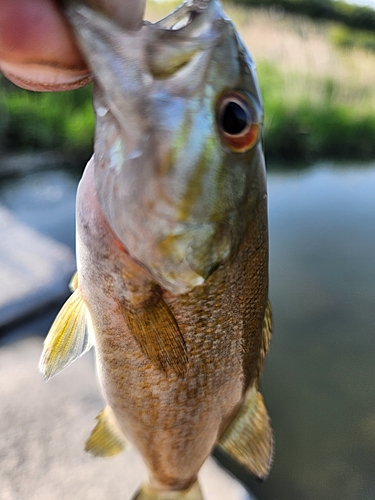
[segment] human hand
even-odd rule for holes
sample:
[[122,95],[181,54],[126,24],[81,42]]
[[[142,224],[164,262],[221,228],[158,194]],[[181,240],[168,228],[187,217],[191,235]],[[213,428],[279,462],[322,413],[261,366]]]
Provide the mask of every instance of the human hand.
[[[69,90],[85,86],[91,79],[90,72],[76,43],[73,32],[64,17],[56,0],[0,0],[0,69],[7,78],[19,86],[30,90],[47,91]],[[84,3],[104,12],[107,16],[112,18],[128,29],[137,29],[141,24],[144,10],[145,0],[85,0]]]

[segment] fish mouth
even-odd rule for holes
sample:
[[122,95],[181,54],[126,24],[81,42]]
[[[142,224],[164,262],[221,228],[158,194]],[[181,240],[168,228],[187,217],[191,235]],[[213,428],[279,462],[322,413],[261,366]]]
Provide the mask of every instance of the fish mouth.
[[[235,174],[221,177],[221,159],[223,154],[216,140],[216,130],[210,96],[203,93],[213,49],[233,38],[233,28],[223,14],[217,0],[190,0],[166,18],[153,25],[145,24],[138,32],[129,32],[87,7],[74,5],[68,8],[69,16],[94,75],[95,83],[94,100],[96,112],[95,164],[95,184],[99,203],[110,227],[132,257],[146,268],[157,282],[168,291],[178,294],[184,293],[203,283],[228,256],[237,242],[237,217],[242,199],[238,201],[241,186],[233,188],[230,183]],[[217,197],[220,190],[225,191],[225,202]],[[190,99],[192,103],[187,108],[184,102]],[[232,42],[227,53],[232,54]],[[219,75],[224,79],[225,68]],[[203,97],[207,98],[202,108]],[[194,152],[190,146],[194,142]],[[231,195],[236,191],[236,199]]]

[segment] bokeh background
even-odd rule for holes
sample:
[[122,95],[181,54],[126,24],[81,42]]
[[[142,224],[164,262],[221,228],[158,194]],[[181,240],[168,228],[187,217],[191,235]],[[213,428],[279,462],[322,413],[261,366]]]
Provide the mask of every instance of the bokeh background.
[[[232,463],[224,463],[259,500],[373,500],[375,496],[375,124],[375,9],[334,0],[298,0],[266,1],[243,0],[237,3],[225,2],[225,9],[237,26],[256,63],[265,107],[264,140],[268,169],[270,233],[270,294],[274,315],[274,337],[263,378],[263,392],[272,418],[276,443],[275,462],[269,478],[260,485]],[[91,108],[90,88],[59,94],[41,94],[20,90],[3,78],[0,82],[0,207],[13,217],[0,227],[1,282],[0,289],[0,443],[0,499],[12,500],[68,498],[83,499],[125,498],[114,485],[114,473],[124,465],[96,465],[95,473],[82,473],[78,488],[71,478],[75,467],[86,467],[86,458],[80,458],[82,443],[102,402],[96,386],[92,357],[83,358],[67,370],[67,385],[56,383],[48,393],[36,370],[37,358],[43,339],[60,305],[68,294],[67,281],[74,268],[74,202],[77,183],[92,149],[94,119]],[[147,19],[156,20],[169,12],[177,2],[148,2]],[[61,451],[55,444],[63,434],[76,450],[74,458],[67,443]],[[46,433],[35,434],[35,422],[45,418],[48,410]],[[21,270],[16,264],[16,249],[24,244]],[[98,490],[91,483],[98,475],[108,477]],[[32,476],[38,480],[33,490],[29,487]],[[21,299],[16,294],[21,288],[25,290]],[[5,258],[10,247],[13,260]],[[52,457],[65,456],[61,463]]]

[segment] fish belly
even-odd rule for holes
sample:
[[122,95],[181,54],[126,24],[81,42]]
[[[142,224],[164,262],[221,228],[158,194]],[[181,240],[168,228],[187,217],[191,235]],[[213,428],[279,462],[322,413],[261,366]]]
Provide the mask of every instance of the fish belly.
[[[233,277],[234,287],[228,282],[228,269],[218,269],[205,284],[182,296],[166,296],[166,300],[178,324],[186,344],[188,363],[184,376],[172,371],[163,371],[146,356],[132,334],[121,310],[121,305],[128,280],[134,275],[140,276],[138,283],[141,288],[149,276],[118,244],[104,217],[96,200],[93,177],[93,165],[89,164],[80,183],[77,200],[77,249],[79,286],[92,318],[95,334],[95,344],[98,373],[104,395],[114,414],[123,433],[137,447],[149,469],[152,485],[169,489],[184,489],[194,482],[198,472],[231,417],[241,404],[246,387],[256,370],[260,336],[258,332],[263,321],[264,305],[259,297],[251,310],[254,326],[247,324],[243,298],[234,301],[233,290],[237,289],[241,273]],[[250,338],[243,336],[247,328]]]

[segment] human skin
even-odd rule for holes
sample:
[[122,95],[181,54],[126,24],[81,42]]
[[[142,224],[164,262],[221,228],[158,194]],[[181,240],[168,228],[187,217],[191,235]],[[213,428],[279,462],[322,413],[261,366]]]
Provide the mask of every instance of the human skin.
[[[56,0],[0,0],[0,71],[14,83],[23,88],[40,91],[51,91],[70,90],[84,86],[91,81],[90,71],[77,45],[72,31],[61,11]],[[103,12],[128,29],[136,30],[141,24],[143,16],[145,0],[81,0],[86,4]]]

